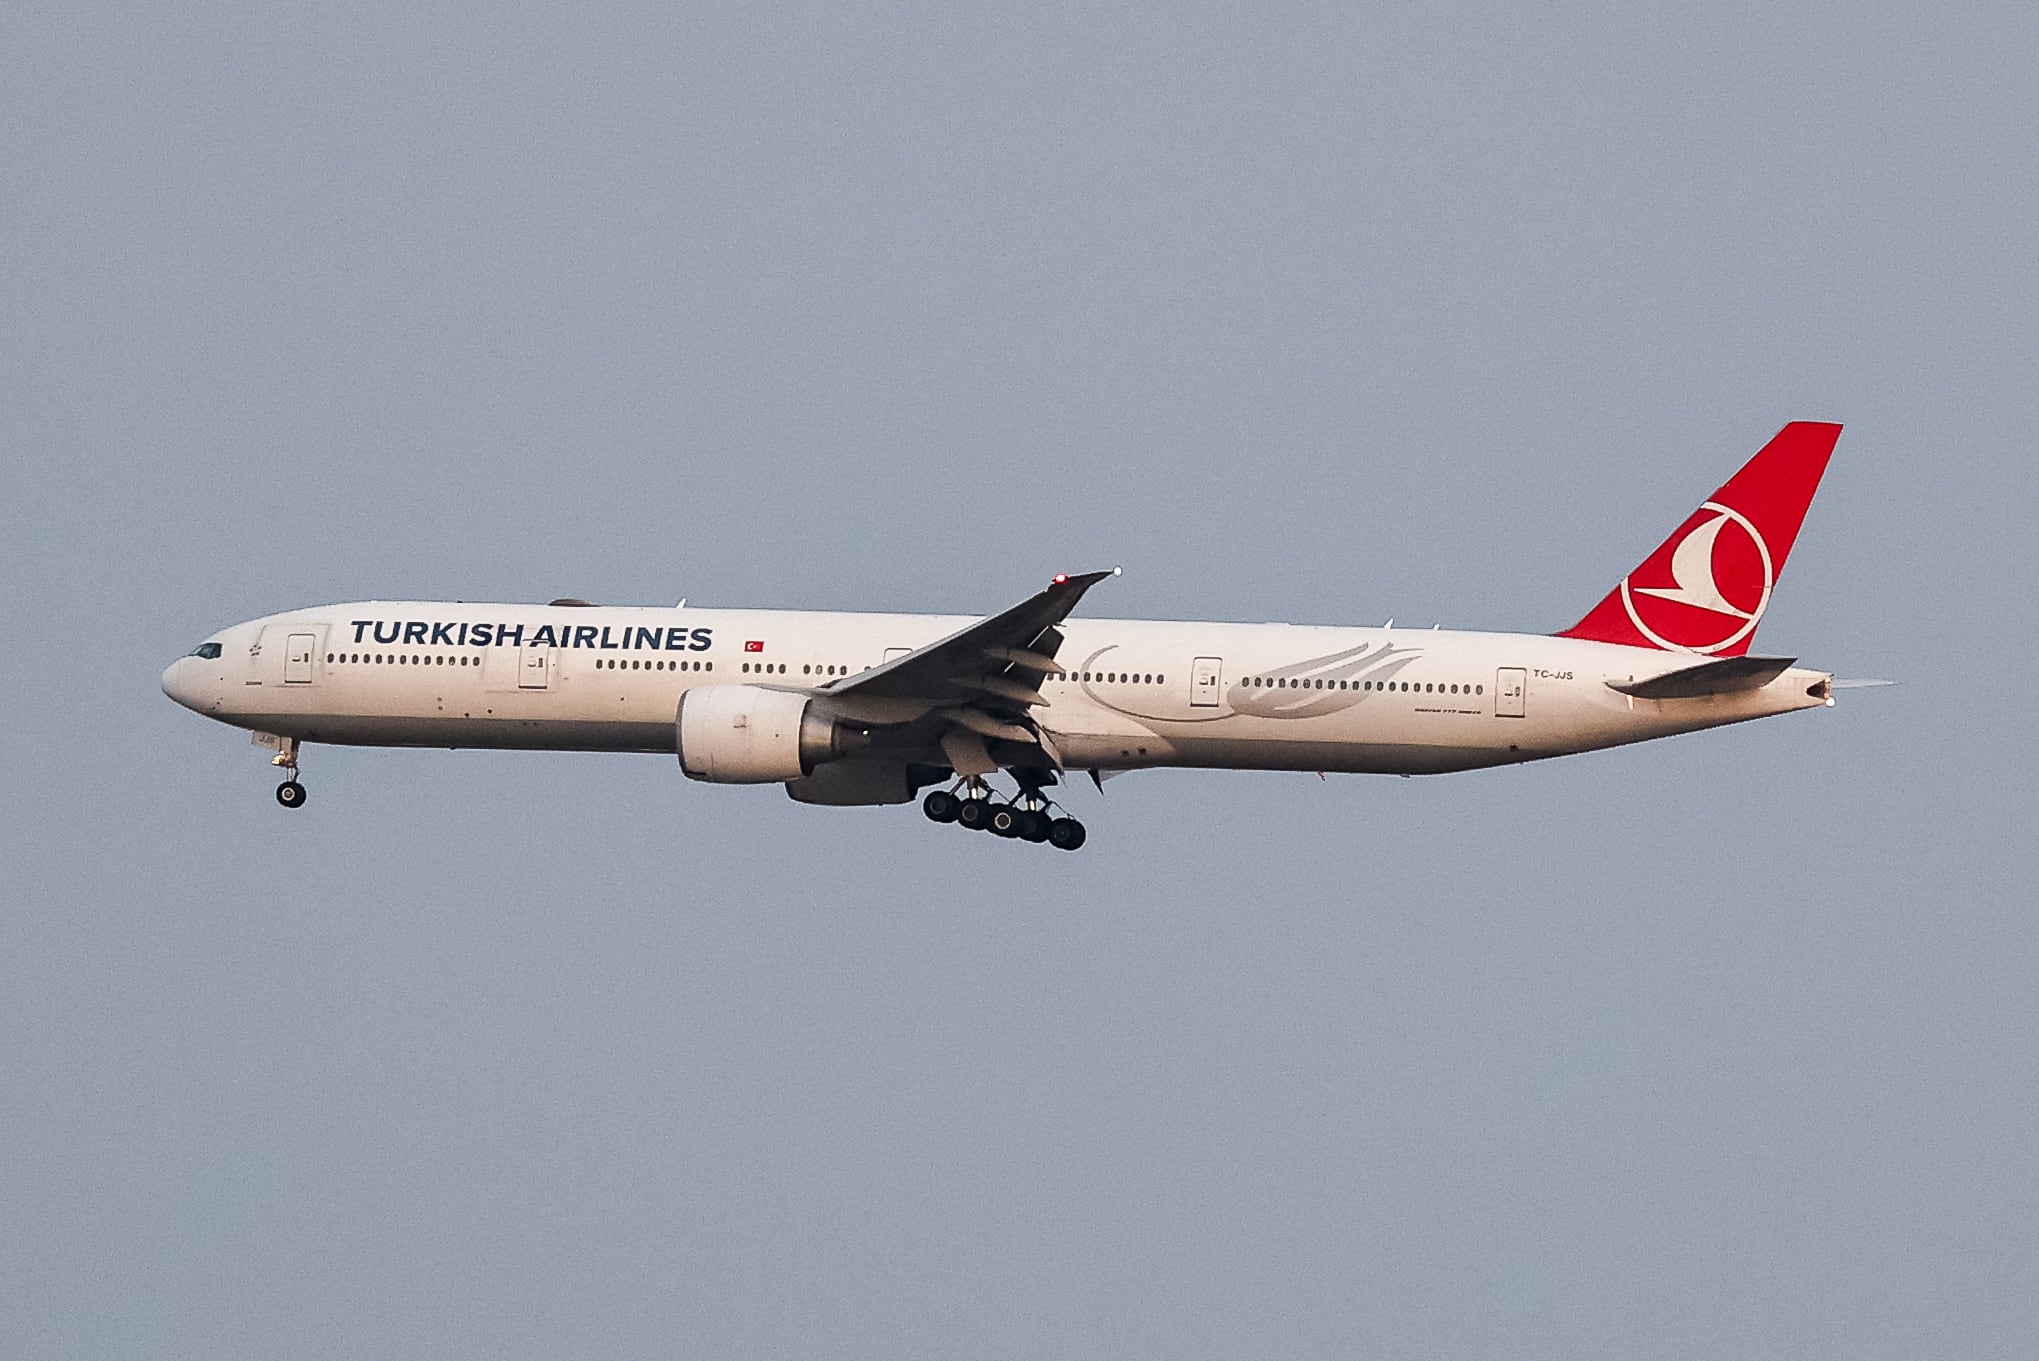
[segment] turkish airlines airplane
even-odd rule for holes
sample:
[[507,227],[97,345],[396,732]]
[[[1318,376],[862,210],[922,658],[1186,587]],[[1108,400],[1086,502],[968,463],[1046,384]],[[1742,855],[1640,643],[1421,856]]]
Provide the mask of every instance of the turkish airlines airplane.
[[[1114,571],[1058,576],[1041,592],[991,617],[595,606],[568,598],[544,606],[413,602],[348,603],[270,615],[221,630],[163,673],[164,693],[197,713],[252,732],[289,776],[275,792],[284,808],[302,806],[301,744],[675,753],[687,777],[722,784],[781,783],[796,801],[825,805],[905,804],[920,794],[929,819],[1075,850],[1086,832],[1049,794],[1074,772],[1094,779],[1150,766],[1418,775],[1526,762],[1832,704],[1833,677],[1748,651],[1841,429],[1830,423],[1790,423],[1577,623],[1554,635],[1071,618],[1080,600]],[[989,781],[1003,771],[1017,791],[998,795]]]

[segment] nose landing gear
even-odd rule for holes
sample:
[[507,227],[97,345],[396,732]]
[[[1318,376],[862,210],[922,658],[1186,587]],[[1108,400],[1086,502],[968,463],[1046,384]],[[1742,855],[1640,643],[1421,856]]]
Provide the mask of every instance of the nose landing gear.
[[1023,787],[1011,801],[1000,801],[981,779],[972,777],[949,790],[930,791],[922,801],[923,813],[936,823],[955,823],[971,830],[985,831],[1002,838],[1049,844],[1059,849],[1074,851],[1086,841],[1085,827],[1074,818],[1053,815],[1054,804],[1037,788]]
[[279,804],[288,809],[295,809],[303,806],[306,796],[306,789],[298,780],[298,741],[294,738],[282,738],[275,756],[271,757],[271,764],[286,770],[288,778],[276,788],[275,795]]

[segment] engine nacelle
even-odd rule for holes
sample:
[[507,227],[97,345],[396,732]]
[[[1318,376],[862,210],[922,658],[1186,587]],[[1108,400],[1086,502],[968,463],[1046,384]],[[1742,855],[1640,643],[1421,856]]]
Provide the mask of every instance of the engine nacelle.
[[842,755],[844,737],[832,716],[816,712],[811,697],[752,685],[721,685],[690,690],[682,696],[676,719],[678,756],[685,774],[692,779],[717,783],[779,783],[804,777],[818,765]]

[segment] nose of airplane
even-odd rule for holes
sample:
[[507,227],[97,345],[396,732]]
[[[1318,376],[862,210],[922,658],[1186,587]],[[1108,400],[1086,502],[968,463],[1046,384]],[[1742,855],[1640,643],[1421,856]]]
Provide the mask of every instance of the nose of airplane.
[[181,658],[171,663],[162,674],[161,687],[165,695],[186,708],[196,708],[195,696],[189,676],[189,658]]

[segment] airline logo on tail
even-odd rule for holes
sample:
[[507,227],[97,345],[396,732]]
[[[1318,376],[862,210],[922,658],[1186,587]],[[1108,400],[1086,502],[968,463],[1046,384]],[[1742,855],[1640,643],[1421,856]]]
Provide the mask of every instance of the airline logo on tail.
[[[1672,586],[1638,586],[1637,578],[1652,579],[1643,565],[1621,582],[1621,594],[1629,618],[1639,632],[1658,648],[1714,654],[1751,635],[1767,606],[1776,580],[1769,548],[1751,520],[1729,507],[1709,500],[1674,540],[1667,565]],[[1730,582],[1747,605],[1739,605],[1726,594]],[[1736,530],[1723,545],[1723,530],[1731,526]],[[1683,608],[1667,609],[1651,601],[1663,601]]]
[[1739,656],[1747,652],[1840,432],[1839,425],[1798,421],[1787,426],[1584,618],[1561,636],[1708,655]]

